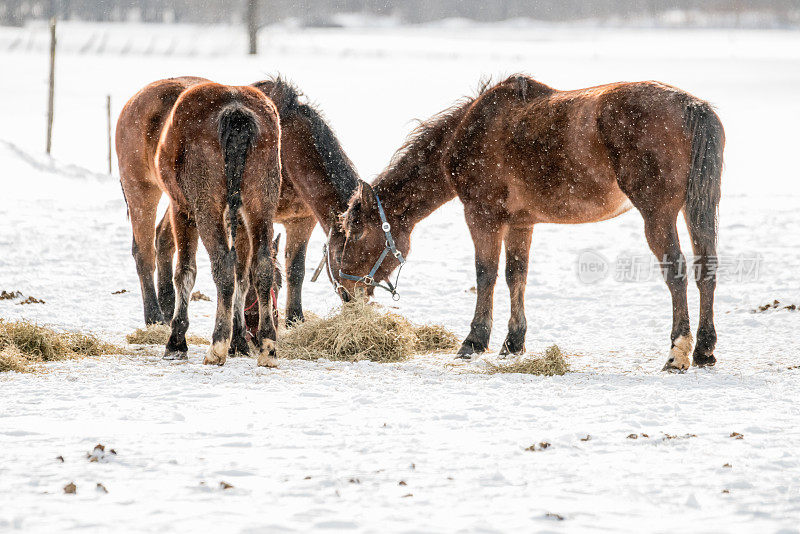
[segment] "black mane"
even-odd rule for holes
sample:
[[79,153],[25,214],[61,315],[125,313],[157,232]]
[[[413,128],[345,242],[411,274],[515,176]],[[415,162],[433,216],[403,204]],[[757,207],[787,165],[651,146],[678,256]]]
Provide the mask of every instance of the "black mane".
[[341,202],[342,209],[346,206],[351,196],[357,187],[359,178],[354,166],[345,153],[335,134],[325,120],[321,112],[312,104],[300,101],[302,93],[295,85],[279,76],[272,78],[252,85],[266,94],[276,105],[282,122],[299,117],[305,120],[309,125],[314,146],[321,160],[323,167]]
[[[432,151],[442,151],[441,141],[443,137],[455,129],[466,112],[473,103],[491,87],[491,79],[487,78],[481,80],[475,96],[466,96],[456,101],[453,105],[425,120],[418,120],[418,125],[408,136],[405,142],[393,155],[389,164],[374,181],[373,185],[379,184],[384,178],[394,175],[400,167],[409,163],[407,159],[412,157],[418,159],[420,164],[427,159]],[[416,179],[415,172],[401,174],[408,179]]]

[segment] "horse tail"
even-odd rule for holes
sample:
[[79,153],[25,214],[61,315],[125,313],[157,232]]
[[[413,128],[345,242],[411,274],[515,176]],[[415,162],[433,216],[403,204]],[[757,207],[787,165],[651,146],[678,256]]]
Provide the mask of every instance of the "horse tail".
[[718,209],[721,193],[721,178],[725,137],[723,128],[719,118],[708,103],[693,99],[686,107],[685,126],[691,137],[691,159],[686,198],[685,211],[687,224],[696,249],[701,254],[715,254],[718,228]]
[[224,108],[219,118],[219,138],[223,153],[226,179],[228,213],[232,240],[235,244],[238,219],[238,211],[242,204],[241,195],[241,187],[248,151],[254,142],[258,132],[258,126],[255,118],[251,112],[235,104]]

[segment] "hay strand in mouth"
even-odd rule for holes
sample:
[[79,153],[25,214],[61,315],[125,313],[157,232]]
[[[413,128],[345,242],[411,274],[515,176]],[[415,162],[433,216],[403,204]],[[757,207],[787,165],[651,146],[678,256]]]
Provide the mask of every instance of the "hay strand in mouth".
[[356,299],[341,306],[339,310],[324,318],[308,317],[303,323],[295,324],[278,338],[279,358],[313,360],[323,358],[335,361],[353,361],[395,362],[404,361],[414,354],[453,351],[457,349],[457,337],[439,325],[417,327],[400,315],[385,311],[363,299]]
[[23,372],[32,370],[31,364],[107,354],[116,354],[125,352],[122,348],[103,341],[91,334],[63,332],[57,332],[49,328],[27,321],[18,321],[8,322],[0,320],[0,371],[16,371]]
[[[171,333],[171,327],[164,324],[154,324],[143,328],[137,329],[132,333],[126,336],[126,341],[131,344],[154,345],[165,345],[167,342]],[[209,341],[201,336],[193,335],[187,335],[186,340],[188,344],[197,345],[210,345]]]
[[533,375],[546,376],[563,375],[570,371],[568,363],[560,348],[555,344],[546,349],[542,356],[525,358],[509,363],[505,363],[495,364],[487,361],[488,368],[487,370],[488,374],[507,373],[531,374]]

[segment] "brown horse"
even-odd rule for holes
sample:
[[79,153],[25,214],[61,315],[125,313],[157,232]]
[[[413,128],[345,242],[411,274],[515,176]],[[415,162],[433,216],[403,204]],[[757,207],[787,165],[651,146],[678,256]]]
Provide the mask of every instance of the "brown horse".
[[[524,293],[533,225],[537,223],[588,223],[612,218],[635,206],[642,215],[648,244],[659,261],[674,304],[670,355],[664,370],[689,368],[692,344],[687,301],[687,279],[675,221],[683,210],[697,258],[695,275],[700,293],[700,318],[693,358],[695,366],[713,365],[716,336],[713,319],[713,299],[716,282],[716,243],[724,135],[722,125],[709,104],[685,92],[657,82],[620,83],[572,91],[558,91],[525,76],[513,76],[423,123],[372,186],[362,183],[343,219],[346,238],[330,244],[341,266],[340,281],[348,292],[386,278],[400,262],[390,254],[379,264],[372,279],[363,279],[387,248],[382,222],[388,222],[400,253],[407,254],[414,225],[456,194],[460,198],[475,246],[477,302],[471,330],[458,353],[463,357],[487,350],[492,322],[493,295],[502,244],[506,247],[506,278],[511,294],[511,315],[502,353],[524,353],[525,332]],[[378,202],[382,202],[385,215],[381,217]]]
[[[210,83],[196,84],[180,94],[165,124],[155,153],[156,175],[160,188],[169,196],[171,223],[178,256],[175,279],[177,299],[171,334],[167,343],[165,357],[185,359],[187,350],[185,335],[188,325],[188,303],[196,272],[195,261],[198,234],[208,251],[217,292],[217,310],[211,346],[203,363],[223,365],[228,355],[233,331],[233,307],[235,298],[237,314],[243,313],[243,302],[249,286],[251,264],[261,312],[257,340],[259,366],[276,366],[275,349],[276,330],[269,304],[274,280],[274,263],[272,247],[273,219],[277,207],[281,183],[280,126],[277,108],[262,92],[250,86],[236,87]],[[239,214],[245,224],[238,234]]]
[[[308,240],[318,220],[327,233],[344,209],[358,182],[358,175],[333,132],[318,110],[301,100],[301,94],[294,86],[279,78],[253,83],[274,102],[279,111],[281,123],[281,154],[283,178],[280,200],[274,220],[287,228],[286,260],[288,289],[286,323],[303,319],[301,291],[305,273],[305,259]],[[117,148],[123,190],[128,201],[133,231],[133,252],[141,284],[146,324],[151,324],[172,317],[174,308],[174,290],[172,280],[172,261],[175,250],[168,212],[155,229],[156,208],[162,193],[154,177],[153,158],[161,130],[177,98],[188,88],[208,80],[195,77],[183,77],[157,81],[148,85],[132,97],[121,113],[117,126]],[[234,337],[231,350],[246,353],[248,348],[237,312],[234,316]],[[252,291],[247,300],[247,316],[258,315],[258,305]],[[153,279],[157,264],[158,295]]]

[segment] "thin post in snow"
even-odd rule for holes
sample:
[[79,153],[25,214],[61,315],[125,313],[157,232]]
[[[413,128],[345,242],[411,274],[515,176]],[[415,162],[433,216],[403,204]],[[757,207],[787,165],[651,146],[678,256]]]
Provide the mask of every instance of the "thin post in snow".
[[258,7],[259,0],[247,0],[247,23],[249,43],[249,54],[253,55],[257,54],[257,43],[258,21]]
[[47,121],[46,153],[49,155],[51,153],[52,141],[52,135],[54,111],[54,79],[56,43],[56,17],[50,18],[50,53],[49,76],[48,112]]
[[108,153],[108,174],[111,175],[112,173],[112,126],[111,103],[111,95],[107,95],[106,99],[107,117],[107,131]]

